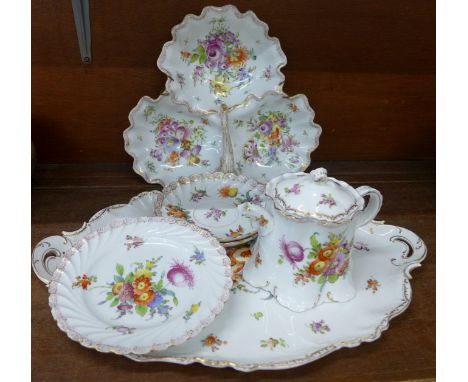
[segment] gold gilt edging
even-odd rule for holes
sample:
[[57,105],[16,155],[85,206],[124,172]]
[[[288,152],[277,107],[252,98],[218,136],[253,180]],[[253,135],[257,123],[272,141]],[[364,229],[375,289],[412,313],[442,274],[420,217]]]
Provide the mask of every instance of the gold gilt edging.
[[[69,338],[80,343],[84,347],[91,348],[101,352],[110,352],[121,355],[130,354],[144,354],[153,351],[160,351],[178,345],[199,334],[205,327],[211,323],[222,310],[229,296],[232,285],[232,272],[229,259],[225,250],[213,236],[206,231],[195,225],[182,220],[172,218],[156,217],[142,217],[138,218],[129,218],[118,220],[104,227],[97,229],[73,245],[73,247],[65,253],[53,275],[49,287],[49,304],[53,318],[55,319],[59,328],[66,333]],[[196,233],[206,238],[209,242],[222,258],[222,263],[226,280],[222,293],[215,306],[208,317],[201,321],[197,327],[188,331],[181,336],[173,339],[166,343],[142,347],[138,346],[131,347],[111,346],[96,342],[82,335],[69,326],[67,319],[61,312],[57,305],[57,292],[59,281],[66,265],[70,262],[70,258],[78,252],[78,251],[88,240],[114,229],[127,225],[136,224],[134,223],[161,222],[178,225],[187,228]]]
[[[234,5],[226,5],[221,7],[208,6],[204,8],[199,16],[192,14],[185,15],[183,22],[174,26],[171,30],[172,40],[167,42],[163,46],[162,51],[157,61],[157,66],[168,78],[166,82],[166,90],[168,90],[174,103],[184,105],[193,113],[204,115],[216,113],[220,111],[213,109],[206,111],[201,111],[193,110],[188,102],[181,99],[176,98],[172,91],[171,93],[169,84],[173,81],[169,72],[162,64],[162,63],[166,58],[168,48],[172,45],[176,43],[178,30],[184,28],[191,19],[198,21],[203,19],[209,11],[221,13],[231,10],[238,19],[243,19],[249,16],[253,22],[263,28],[265,39],[273,42],[279,56],[281,57],[282,61],[276,68],[276,73],[280,79],[280,81],[275,90],[281,94],[285,79],[284,74],[279,70],[287,64],[287,58],[282,50],[278,38],[268,36],[269,28],[267,24],[259,19],[253,11],[249,10],[242,14]],[[229,109],[242,104],[243,103],[229,107]]]
[[[249,364],[239,363],[225,360],[219,361],[211,360],[201,357],[172,357],[148,358],[143,355],[126,355],[126,357],[138,362],[166,362],[186,365],[194,363],[199,363],[206,366],[219,368],[226,367],[230,367],[236,370],[246,372],[250,372],[258,370],[279,370],[292,368],[307,364],[317,360],[329,354],[342,348],[350,348],[358,346],[364,342],[371,342],[380,338],[383,332],[389,328],[390,320],[404,312],[408,307],[411,302],[412,297],[412,293],[410,281],[411,277],[410,272],[413,268],[419,267],[421,262],[425,259],[427,253],[427,249],[425,246],[423,252],[415,261],[409,261],[403,269],[403,277],[402,292],[403,290],[402,302],[388,313],[387,313],[371,335],[356,338],[350,341],[340,341],[308,354],[300,358],[285,362],[253,363]],[[420,238],[418,238],[414,247],[416,249],[421,249],[424,244]],[[399,227],[395,227],[401,234],[403,230]],[[389,240],[393,242],[396,236],[392,236]],[[405,255],[405,249],[402,254]]]

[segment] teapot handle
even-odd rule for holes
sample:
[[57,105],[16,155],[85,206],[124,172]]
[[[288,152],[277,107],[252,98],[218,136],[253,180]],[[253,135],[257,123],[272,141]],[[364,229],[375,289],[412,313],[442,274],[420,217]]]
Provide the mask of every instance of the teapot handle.
[[362,226],[368,223],[374,219],[380,210],[382,206],[383,198],[380,192],[372,187],[366,186],[362,186],[355,189],[361,197],[369,196],[369,200],[365,209],[361,212],[360,217],[361,221],[358,223],[358,227]]

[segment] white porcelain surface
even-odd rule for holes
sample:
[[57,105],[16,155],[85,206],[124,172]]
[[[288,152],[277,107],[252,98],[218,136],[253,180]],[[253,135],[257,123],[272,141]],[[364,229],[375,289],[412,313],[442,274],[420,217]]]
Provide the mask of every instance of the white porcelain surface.
[[[351,250],[356,229],[374,219],[381,207],[382,197],[378,191],[365,186],[355,190],[345,183],[327,177],[326,169],[318,169],[308,173],[285,174],[271,180],[266,186],[266,207],[246,203],[238,208],[257,222],[262,222],[259,227],[259,237],[252,251],[259,261],[248,263],[244,271],[244,279],[256,287],[261,286],[270,291],[280,304],[292,310],[300,312],[313,308],[328,301],[323,289],[332,290],[335,301],[347,301],[353,298],[355,294],[352,278],[352,263]],[[335,202],[336,207],[347,206],[346,216],[340,213],[328,215],[320,212],[325,208],[329,210],[329,200]],[[371,198],[365,209],[363,196],[368,194]]]
[[216,115],[209,115],[202,117],[189,112],[185,106],[175,104],[168,95],[163,94],[155,100],[145,96],[129,114],[130,127],[124,131],[125,151],[134,158],[133,169],[149,183],[157,183],[164,185],[173,181],[179,177],[215,171],[220,167],[223,154],[222,132],[220,126],[220,118]]
[[179,180],[168,185],[162,190],[161,198],[156,202],[155,211],[156,216],[170,216],[183,219],[207,230],[221,242],[241,241],[252,237],[257,234],[258,224],[243,214],[237,207],[242,203],[250,202],[256,205],[263,205],[265,187],[253,179],[233,174],[213,173],[179,178]]
[[[162,352],[138,356],[130,355],[131,359],[144,362],[168,362],[186,364],[198,362],[211,367],[231,367],[242,371],[286,369],[299,366],[314,361],[343,347],[354,347],[364,342],[374,341],[388,328],[390,319],[403,312],[411,302],[410,270],[420,265],[426,254],[426,248],[422,240],[408,230],[393,226],[370,223],[357,231],[352,255],[354,259],[353,282],[357,292],[355,298],[346,303],[324,304],[307,312],[295,313],[279,305],[268,292],[253,288],[244,282],[233,285],[233,294],[222,312],[212,324],[196,337],[179,346]],[[334,298],[333,294],[329,294],[330,299]]]
[[154,205],[156,201],[161,194],[159,191],[146,191],[135,196],[126,204],[119,204],[110,206],[103,209],[94,214],[87,222],[83,223],[82,227],[72,232],[62,231],[62,236],[57,235],[44,238],[34,248],[32,254],[32,267],[35,273],[40,280],[47,284],[49,283],[55,270],[60,262],[63,255],[76,243],[92,232],[108,225],[117,219],[124,218],[149,217],[154,215]]
[[158,217],[142,217],[114,221],[111,225],[89,234],[66,253],[53,275],[49,288],[49,301],[53,315],[58,325],[72,339],[87,347],[91,347],[103,352],[114,352],[120,354],[136,353],[142,354],[152,350],[164,350],[171,346],[178,345],[197,334],[206,326],[211,323],[222,308],[229,295],[229,289],[232,285],[230,263],[225,251],[214,238],[205,231],[184,221]]
[[231,5],[220,7],[205,7],[200,16],[187,15],[182,23],[172,29],[172,41],[166,43],[158,60],[158,66],[169,78],[166,85],[175,102],[187,105],[191,110],[205,113],[219,111],[222,104],[232,107],[243,103],[249,94],[259,97],[272,90],[280,91],[285,78],[279,69],[286,64],[286,58],[277,39],[268,36],[268,26],[257,18],[253,12],[240,13],[237,8]]
[[318,146],[321,131],[321,127],[313,122],[315,113],[310,107],[306,96],[301,94],[293,97],[288,97],[284,94],[270,93],[262,99],[251,97],[244,107],[232,110],[228,116],[229,130],[233,147],[234,162],[236,171],[264,183],[281,174],[306,170],[310,163],[310,155]]

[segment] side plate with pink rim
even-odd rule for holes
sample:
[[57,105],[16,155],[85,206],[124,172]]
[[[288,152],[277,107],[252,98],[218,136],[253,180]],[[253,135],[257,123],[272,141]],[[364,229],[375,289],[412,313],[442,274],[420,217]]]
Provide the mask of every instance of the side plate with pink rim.
[[224,250],[214,238],[205,231],[184,221],[169,218],[156,217],[116,220],[110,225],[89,234],[66,253],[53,275],[49,288],[49,304],[59,327],[72,339],[88,347],[104,352],[145,354],[149,351],[160,351],[184,342],[210,324],[222,309],[229,295],[229,290],[232,284],[230,262]]
[[363,342],[376,341],[389,326],[389,321],[407,308],[411,301],[410,271],[419,266],[426,256],[426,247],[419,237],[404,228],[374,223],[370,223],[358,230],[353,251],[355,262],[353,277],[358,291],[354,299],[345,303],[332,303],[334,295],[326,294],[331,302],[302,313],[294,313],[279,305],[271,294],[259,288],[253,288],[241,280],[232,287],[232,296],[223,311],[212,325],[184,344],[166,351],[142,355],[128,355],[131,359],[141,362],[168,362],[182,364],[199,363],[212,367],[230,367],[243,371],[288,369],[312,362],[341,348],[358,346]]

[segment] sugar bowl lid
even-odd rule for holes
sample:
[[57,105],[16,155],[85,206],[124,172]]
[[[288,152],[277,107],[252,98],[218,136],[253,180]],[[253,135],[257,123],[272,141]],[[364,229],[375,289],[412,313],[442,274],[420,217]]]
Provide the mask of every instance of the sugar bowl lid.
[[347,222],[351,220],[355,212],[364,208],[364,200],[354,188],[342,181],[327,176],[327,170],[323,168],[319,168],[307,173],[295,173],[285,174],[271,180],[266,187],[266,194],[272,198],[276,209],[280,211],[285,217],[300,218],[309,218],[320,221],[322,223],[331,223],[338,224]]

